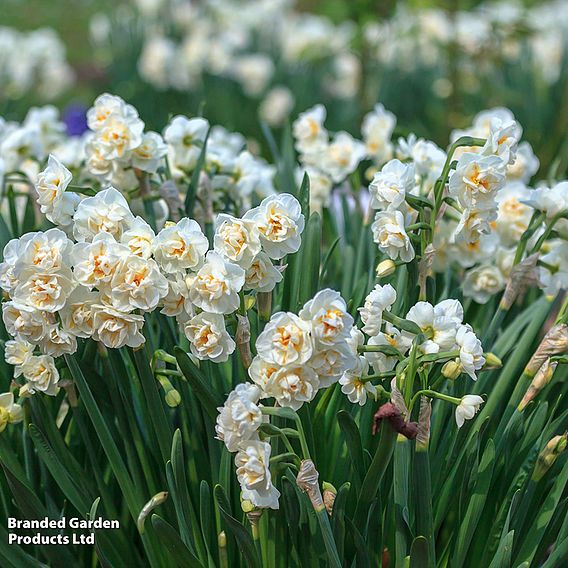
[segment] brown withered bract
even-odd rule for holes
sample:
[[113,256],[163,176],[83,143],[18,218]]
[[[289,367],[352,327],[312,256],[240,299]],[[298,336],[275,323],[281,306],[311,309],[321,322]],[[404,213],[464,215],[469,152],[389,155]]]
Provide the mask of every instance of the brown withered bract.
[[410,439],[416,438],[418,431],[418,423],[410,421],[406,422],[401,413],[392,403],[388,402],[379,407],[374,416],[372,432],[374,436],[378,431],[382,420],[388,420],[391,426],[396,432],[401,434]]

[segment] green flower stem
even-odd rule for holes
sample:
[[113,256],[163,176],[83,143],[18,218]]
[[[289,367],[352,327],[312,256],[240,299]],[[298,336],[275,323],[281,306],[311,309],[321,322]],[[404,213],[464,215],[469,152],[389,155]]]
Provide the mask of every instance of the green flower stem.
[[539,238],[532,249],[531,254],[533,254],[538,251],[539,251],[543,244],[553,231],[554,227],[559,220],[568,217],[566,211],[561,211],[553,217],[547,225],[543,233]]
[[459,405],[461,403],[461,399],[447,395],[429,389],[425,389],[419,391],[413,396],[409,406],[409,416],[412,412],[412,410],[416,402],[420,396],[427,396],[431,398],[435,398],[449,402],[455,405]]
[[[374,380],[382,380],[395,377],[397,372],[393,371],[389,371],[387,372],[380,373],[364,376],[360,378],[361,382],[368,382]],[[386,390],[380,385],[376,385],[377,389],[385,394],[388,394]]]
[[527,228],[521,237],[517,247],[514,260],[513,265],[514,266],[521,262],[523,256],[527,246],[529,240],[537,229],[541,224],[544,218],[544,214],[538,211],[535,211],[532,216]]
[[448,151],[447,157],[440,176],[436,182],[434,188],[434,208],[431,215],[430,222],[430,229],[429,242],[432,243],[434,236],[436,221],[443,199],[444,188],[448,179],[450,170],[452,165],[452,158],[457,148],[465,146],[482,146],[486,143],[486,139],[467,136],[463,136],[454,142],[450,147]]
[[305,434],[301,420],[297,413],[293,409],[282,407],[262,407],[261,410],[263,414],[277,416],[295,421],[301,447],[303,459],[311,459],[307,443]]

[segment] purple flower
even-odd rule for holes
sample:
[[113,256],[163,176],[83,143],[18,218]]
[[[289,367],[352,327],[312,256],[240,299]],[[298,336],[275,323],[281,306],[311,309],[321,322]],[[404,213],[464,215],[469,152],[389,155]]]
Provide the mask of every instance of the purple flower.
[[71,103],[63,110],[63,120],[66,126],[68,136],[79,136],[85,132],[88,129],[86,117],[86,107],[80,103]]

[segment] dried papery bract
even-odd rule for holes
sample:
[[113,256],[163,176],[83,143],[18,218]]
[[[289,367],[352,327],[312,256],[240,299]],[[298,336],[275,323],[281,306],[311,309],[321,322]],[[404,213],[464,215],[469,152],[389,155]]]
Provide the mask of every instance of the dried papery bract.
[[524,374],[532,378],[546,361],[550,357],[564,353],[568,350],[568,324],[557,324],[550,329],[542,340],[539,346],[527,364],[524,370]]
[[243,365],[247,370],[250,366],[252,361],[252,357],[250,345],[250,323],[248,317],[237,313],[236,315],[237,319],[237,330],[235,335],[235,339],[243,364]]
[[301,462],[300,470],[297,476],[296,482],[299,488],[307,494],[314,509],[318,512],[324,509],[324,504],[323,499],[318,482],[319,474],[312,460],[310,459],[306,459]]
[[416,437],[416,444],[417,450],[425,450],[428,448],[430,436],[430,422],[432,410],[432,406],[431,401],[428,397],[422,396],[420,400],[420,406],[418,422],[418,429]]
[[499,308],[503,310],[509,310],[517,298],[523,295],[527,288],[538,284],[537,262],[539,257],[538,253],[530,256],[512,268]]
[[536,373],[523,398],[518,407],[519,411],[523,411],[526,407],[539,393],[550,381],[559,363],[548,358],[545,361]]

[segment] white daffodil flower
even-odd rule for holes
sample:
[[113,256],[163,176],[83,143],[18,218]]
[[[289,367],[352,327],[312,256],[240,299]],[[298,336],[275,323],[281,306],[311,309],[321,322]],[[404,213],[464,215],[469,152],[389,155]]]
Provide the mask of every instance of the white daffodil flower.
[[32,394],[39,392],[51,396],[55,396],[59,391],[57,384],[59,380],[59,373],[55,365],[53,357],[45,354],[40,356],[31,356],[28,360],[22,367],[22,373],[24,377],[28,382],[20,391],[20,394]]
[[312,336],[316,342],[317,348],[324,348],[335,345],[344,341],[349,336],[353,323],[353,318],[347,311],[347,306],[339,292],[329,289],[325,289],[318,292],[312,299],[307,302],[299,313],[299,317],[312,324]]
[[366,404],[368,396],[375,400],[377,394],[376,387],[369,381],[362,381],[361,377],[368,372],[369,364],[368,360],[364,357],[360,356],[356,365],[351,369],[347,370],[339,380],[339,384],[341,384],[341,390],[348,398],[351,403],[363,406]]
[[301,212],[301,206],[296,198],[288,194],[280,194],[265,198],[259,206],[249,211],[244,215],[243,219],[252,221],[256,226],[258,230],[263,251],[272,259],[280,259],[289,254],[297,252],[301,243],[301,235],[304,229],[304,216]]
[[277,283],[281,282],[283,278],[282,272],[275,267],[267,254],[261,251],[252,261],[250,266],[245,270],[245,279],[244,290],[254,290],[265,293],[273,290]]
[[216,220],[216,228],[214,238],[214,250],[229,261],[238,265],[247,270],[251,265],[256,256],[260,253],[261,247],[258,229],[253,220],[239,219],[227,214],[219,214]]
[[371,337],[377,335],[380,331],[382,323],[382,315],[383,311],[389,310],[395,302],[397,297],[395,289],[389,284],[382,286],[377,284],[366,297],[364,304],[359,310],[361,319],[364,325],[361,330]]
[[15,367],[14,372],[14,377],[17,378],[22,374],[22,367],[33,355],[34,345],[21,338],[17,337],[15,339],[6,341],[4,348],[5,352],[5,360],[9,365],[13,365]]
[[124,256],[114,271],[110,286],[110,300],[114,307],[121,311],[128,312],[137,309],[145,311],[151,311],[157,307],[161,299],[167,295],[169,287],[166,277],[161,273],[157,264],[154,260],[133,255]]
[[0,394],[0,433],[3,432],[8,424],[13,424],[21,422],[23,419],[23,411],[22,407],[14,402],[14,396],[12,392],[8,392]]
[[373,233],[374,241],[382,252],[386,254],[393,260],[399,259],[404,262],[409,262],[415,258],[415,252],[405,229],[404,217],[402,212],[397,211],[381,211],[376,214],[374,222],[371,227]]
[[213,314],[201,312],[186,323],[183,329],[185,335],[190,342],[191,353],[201,360],[210,360],[216,363],[224,362],[228,360],[230,354],[234,352],[236,345],[234,341],[226,331],[224,317],[220,314]]
[[128,346],[132,348],[138,348],[145,342],[145,338],[141,332],[144,322],[144,317],[138,314],[122,312],[107,304],[95,304],[93,307],[93,339],[102,343],[109,348],[117,349],[121,347]]
[[371,207],[375,209],[384,210],[396,210],[404,203],[406,194],[411,193],[415,185],[415,171],[414,164],[410,163],[403,163],[396,159],[394,159],[385,164],[381,170],[376,173],[369,187],[369,191],[371,196]]
[[244,285],[245,277],[245,272],[240,266],[226,261],[220,255],[213,251],[209,251],[204,264],[197,273],[190,287],[190,300],[199,308],[210,313],[227,314],[234,312],[239,306],[240,301],[239,294]]
[[242,442],[239,446],[238,451],[235,457],[235,462],[237,477],[242,489],[242,499],[250,501],[255,507],[264,508],[279,509],[278,499],[280,495],[279,491],[274,487],[271,481],[271,476],[269,468],[271,449],[270,443],[257,440],[253,441]]
[[258,354],[267,361],[280,366],[289,365],[298,365],[308,362],[314,350],[314,342],[312,336],[312,327],[311,322],[307,322],[296,315],[291,313],[280,312],[273,315],[271,319],[257,339],[256,344]]
[[461,428],[466,420],[472,419],[479,410],[484,401],[479,395],[465,395],[461,400],[460,404],[456,408],[455,413],[455,417],[458,428]]
[[291,365],[282,367],[271,374],[264,388],[264,391],[267,397],[274,397],[280,406],[287,407],[297,410],[306,402],[312,401],[316,395],[320,386],[317,373],[310,367],[306,365]]
[[105,232],[111,234],[115,239],[120,240],[122,233],[128,229],[133,221],[134,217],[125,198],[117,189],[111,187],[98,193],[94,196],[84,199],[79,203],[73,219],[73,235],[78,242],[91,241],[98,233]]
[[456,334],[456,343],[459,348],[459,360],[461,369],[475,381],[477,378],[475,371],[481,369],[485,363],[485,359],[483,355],[483,349],[481,343],[469,325],[461,325]]
[[223,441],[230,452],[236,452],[241,442],[258,439],[257,431],[263,421],[263,416],[258,404],[262,392],[258,386],[248,383],[241,383],[229,394],[223,407],[218,408],[219,413],[217,417],[215,430],[218,438]]
[[163,271],[169,274],[183,272],[188,269],[195,270],[199,269],[202,264],[209,245],[206,237],[203,233],[198,223],[192,219],[184,218],[174,225],[167,226],[155,236],[153,249],[155,258]]

